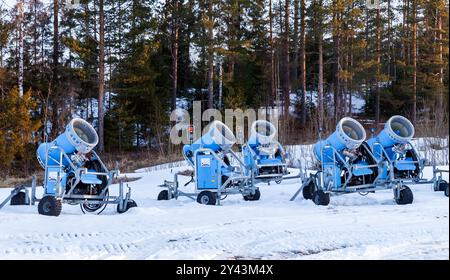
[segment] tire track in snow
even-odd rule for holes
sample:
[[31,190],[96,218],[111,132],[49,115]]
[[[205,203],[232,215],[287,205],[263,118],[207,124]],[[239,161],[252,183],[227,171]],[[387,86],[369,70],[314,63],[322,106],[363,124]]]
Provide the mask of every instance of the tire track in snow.
[[163,258],[168,255],[184,254],[188,258],[194,258],[197,251],[208,252],[218,257],[223,257],[241,259],[280,258],[294,258],[353,247],[359,247],[372,244],[395,243],[401,243],[407,240],[411,244],[426,242],[425,237],[439,241],[439,237],[449,233],[444,230],[431,230],[426,228],[418,229],[416,225],[408,225],[404,224],[392,230],[362,227],[350,231],[345,227],[331,229],[324,227],[295,225],[285,229],[277,228],[262,229],[257,226],[249,228],[235,228],[240,223],[230,224],[233,230],[225,230],[217,224],[200,228],[184,228],[161,230],[142,230],[118,232],[73,232],[24,234],[0,236],[0,244],[6,244],[0,253],[9,256],[18,255],[22,258],[27,256],[36,257],[47,254],[53,255],[68,254],[82,258],[96,257],[101,258],[126,254],[130,258]]

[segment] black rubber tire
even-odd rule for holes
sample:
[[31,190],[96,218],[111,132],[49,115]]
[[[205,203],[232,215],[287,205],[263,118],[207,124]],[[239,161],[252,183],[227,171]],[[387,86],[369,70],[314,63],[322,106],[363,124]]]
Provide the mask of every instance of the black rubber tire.
[[168,190],[165,190],[161,191],[158,195],[157,200],[169,200],[169,192]]
[[26,193],[21,191],[12,197],[10,201],[10,205],[26,205]]
[[411,190],[408,186],[402,186],[403,189],[400,190],[400,194],[398,198],[395,199],[396,203],[399,205],[401,205],[412,204],[413,200],[413,194]]
[[80,203],[81,210],[82,208],[83,213],[93,213],[97,211],[103,207],[105,207],[105,204],[96,204],[82,203],[81,205]]
[[276,180],[275,183],[277,184],[281,184],[282,180]]
[[449,187],[447,184],[447,187],[445,191],[444,190],[444,194],[447,198],[449,195]]
[[261,194],[259,188],[256,188],[254,194],[244,195],[243,197],[245,201],[256,201],[260,199]]
[[210,191],[203,191],[199,193],[197,197],[197,202],[201,204],[208,205],[216,205],[216,201],[217,201],[216,197],[216,193],[214,193]]
[[313,202],[317,205],[326,206],[330,203],[330,194],[328,193],[326,193],[321,190],[316,190],[313,195],[313,199],[312,197]]
[[119,207],[119,203],[117,206],[117,212],[120,214],[127,212],[130,208],[137,207],[137,203],[133,200],[132,199],[128,200],[128,201],[124,210],[120,210]]
[[61,200],[56,199],[54,196],[45,196],[39,201],[38,208],[38,213],[42,215],[49,216],[59,216],[61,212],[62,208],[62,204]]
[[439,183],[438,190],[441,191],[445,192],[446,190],[449,186],[448,182],[444,181],[446,180],[441,180]]
[[315,191],[316,190],[315,185],[313,181],[310,182],[310,183],[303,188],[302,193],[305,200],[312,199]]

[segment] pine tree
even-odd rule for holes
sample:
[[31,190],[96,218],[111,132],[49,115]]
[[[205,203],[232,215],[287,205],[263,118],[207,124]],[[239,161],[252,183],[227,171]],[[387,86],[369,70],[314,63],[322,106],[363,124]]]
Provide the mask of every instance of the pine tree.
[[39,121],[33,119],[31,114],[36,108],[36,102],[32,97],[32,93],[31,89],[26,91],[21,97],[17,86],[14,86],[6,97],[0,103],[0,156],[2,160],[0,163],[0,176],[7,176],[14,161],[19,161],[22,163],[29,163],[31,157],[35,155],[34,146],[30,151],[29,146],[37,142],[37,131],[40,125]]

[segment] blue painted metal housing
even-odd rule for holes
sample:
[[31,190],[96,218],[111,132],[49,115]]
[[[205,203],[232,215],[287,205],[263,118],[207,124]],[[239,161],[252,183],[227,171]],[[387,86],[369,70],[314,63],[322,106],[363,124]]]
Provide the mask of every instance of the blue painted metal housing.
[[226,125],[219,121],[213,121],[209,126],[208,131],[193,143],[190,145],[184,145],[183,150],[183,154],[186,160],[192,165],[194,164],[193,156],[196,150],[204,148],[205,149],[210,149],[215,152],[227,151],[236,143],[236,139],[232,132]]
[[270,182],[271,180],[280,181],[285,174],[287,174],[286,154],[283,148],[279,142],[275,140],[277,130],[273,124],[264,120],[258,120],[253,123],[251,129],[251,133],[247,142],[243,147],[242,152],[245,164],[247,167],[245,171],[247,175],[254,171],[254,177],[257,179]]
[[375,157],[383,166],[382,179],[389,179],[389,171],[391,167],[395,169],[398,176],[403,176],[402,173],[406,174],[409,172],[413,174],[413,177],[417,176],[421,168],[418,154],[410,142],[414,134],[414,127],[408,119],[402,116],[397,115],[391,117],[386,123],[383,130],[377,135],[367,140],[367,144],[371,149]]

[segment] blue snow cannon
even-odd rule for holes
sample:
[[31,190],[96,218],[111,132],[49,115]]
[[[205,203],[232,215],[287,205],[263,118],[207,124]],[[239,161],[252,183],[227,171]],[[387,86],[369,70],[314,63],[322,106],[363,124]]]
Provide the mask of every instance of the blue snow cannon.
[[414,125],[406,118],[399,115],[394,115],[385,124],[384,128],[378,135],[374,136],[367,140],[367,144],[371,149],[375,158],[383,165],[383,169],[381,178],[386,180],[407,179],[418,180],[426,161],[420,159],[420,156],[411,143],[411,141],[414,135]]
[[347,151],[351,151],[356,149],[362,144],[366,137],[366,133],[362,125],[357,121],[349,117],[345,117],[338,122],[335,132],[328,137],[327,139],[319,141],[313,146],[313,151],[316,158],[319,162],[327,161],[332,155],[331,151],[333,150],[342,155]]
[[277,129],[271,122],[264,120],[257,120],[252,124],[248,141],[243,147],[242,151],[245,163],[248,168],[246,170],[249,172],[254,172],[255,179],[266,182],[274,181],[279,184],[282,180],[283,176],[287,174],[286,152],[281,144],[275,139],[277,134]]
[[[37,150],[37,157],[38,161],[43,168],[46,166],[59,166],[61,151],[70,156],[78,153],[81,154],[88,154],[98,143],[98,136],[94,128],[89,123],[82,119],[78,118],[74,118],[68,124],[64,133],[60,135],[52,142],[40,144]],[[62,158],[62,165],[66,168],[69,164],[69,162],[66,158]]]
[[313,200],[316,205],[328,205],[330,200],[330,193],[340,194],[354,192],[361,192],[373,189],[373,184],[378,174],[378,168],[377,163],[371,154],[368,146],[363,144],[366,137],[366,133],[362,125],[356,119],[345,117],[338,122],[335,132],[325,139],[317,142],[313,147],[313,153],[318,161],[320,166],[315,174],[311,174],[309,178],[304,177],[302,188],[304,198]]
[[174,181],[165,181],[161,187],[168,188],[159,193],[157,200],[167,200],[181,196],[186,196],[193,199],[197,195],[197,202],[201,204],[212,205],[220,205],[220,201],[224,199],[230,194],[241,194],[245,200],[259,200],[260,196],[259,189],[255,186],[251,176],[245,174],[245,166],[240,157],[236,155],[231,148],[235,144],[236,139],[232,131],[223,123],[219,121],[213,121],[207,128],[203,136],[191,144],[183,147],[182,153],[187,162],[193,169],[191,176],[191,180],[184,185],[195,182],[195,193],[189,193],[179,190],[178,172],[174,176]]
[[232,131],[223,123],[219,121],[213,121],[209,126],[206,133],[201,137],[193,143],[189,145],[185,145],[183,148],[183,155],[185,158],[191,165],[194,164],[193,157],[195,153],[198,149],[207,149],[211,150],[216,153],[223,152],[227,152],[236,143],[236,139]]
[[44,180],[44,195],[39,201],[38,210],[39,214],[50,216],[59,216],[63,202],[74,204],[79,204],[83,213],[90,212],[96,212],[101,213],[105,208],[107,204],[117,204],[117,210],[120,214],[137,205],[134,201],[130,199],[130,192],[128,192],[124,198],[122,182],[120,185],[119,196],[109,196],[109,186],[118,173],[118,169],[109,171],[95,151],[93,150],[98,143],[99,139],[96,131],[93,126],[84,120],[79,118],[73,118],[66,127],[65,131],[54,140],[50,142],[40,144],[36,153],[38,161],[45,171]]

